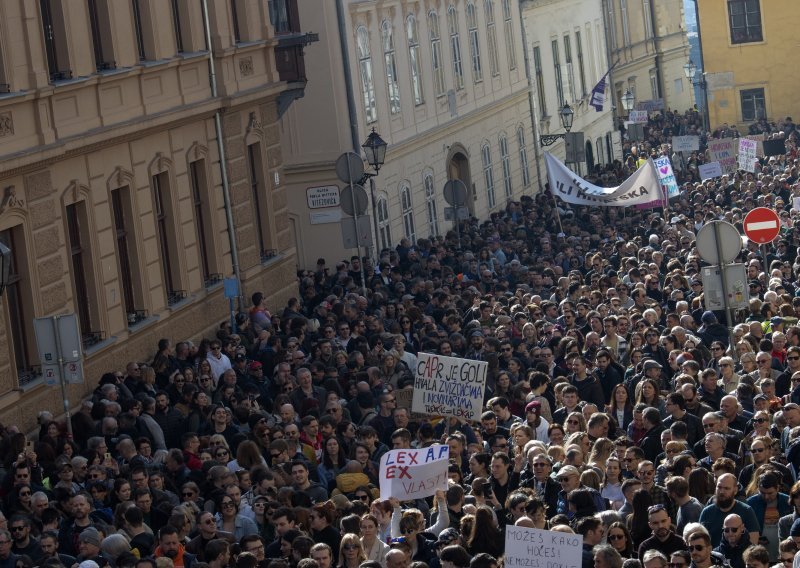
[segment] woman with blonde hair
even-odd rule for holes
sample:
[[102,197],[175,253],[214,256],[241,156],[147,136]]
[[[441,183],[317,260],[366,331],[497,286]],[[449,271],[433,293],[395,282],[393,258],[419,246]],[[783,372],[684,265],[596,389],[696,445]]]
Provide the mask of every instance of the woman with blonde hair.
[[565,434],[570,435],[579,432],[587,432],[585,416],[580,412],[575,411],[570,413],[564,423],[565,429]]
[[593,445],[587,461],[589,466],[598,469],[601,476],[604,472],[609,458],[614,450],[614,442],[607,438],[598,438]]
[[363,546],[357,534],[349,533],[342,537],[339,552],[338,568],[357,568],[361,563],[366,561],[367,559]]

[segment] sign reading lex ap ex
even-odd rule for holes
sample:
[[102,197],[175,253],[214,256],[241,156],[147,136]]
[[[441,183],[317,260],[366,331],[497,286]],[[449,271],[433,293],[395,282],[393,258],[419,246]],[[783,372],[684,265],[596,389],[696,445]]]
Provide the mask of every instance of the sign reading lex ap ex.
[[484,398],[488,363],[484,361],[478,361],[418,352],[415,373],[412,411],[423,414],[447,417],[452,416],[471,421],[478,420],[481,413]]
[[434,445],[427,448],[390,450],[381,457],[380,464],[380,493],[382,498],[395,497],[402,501],[428,497],[434,495],[438,490],[447,491],[448,484],[449,445]]

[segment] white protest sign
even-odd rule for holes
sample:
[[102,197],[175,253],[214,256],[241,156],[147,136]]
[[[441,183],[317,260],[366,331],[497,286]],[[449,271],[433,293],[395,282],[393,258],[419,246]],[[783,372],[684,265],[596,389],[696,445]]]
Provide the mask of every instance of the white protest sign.
[[738,163],[741,170],[753,173],[755,172],[755,164],[757,160],[757,141],[746,138],[739,138],[739,152]]
[[646,124],[648,121],[648,111],[644,110],[631,110],[629,116],[629,121],[633,123],[640,124]]
[[699,151],[699,136],[693,135],[689,135],[687,136],[673,136],[672,141],[672,147],[674,151],[683,152]]
[[380,493],[382,498],[396,497],[399,501],[410,500],[432,496],[439,490],[447,491],[448,485],[449,445],[435,445],[421,449],[410,449],[390,450],[381,457],[380,464]]
[[418,353],[415,372],[412,411],[423,414],[447,417],[452,416],[471,421],[478,421],[482,412],[488,363],[484,361],[477,361],[426,353]]
[[581,535],[508,525],[506,529],[505,548],[505,568],[547,568],[551,567],[578,568],[582,566],[583,537]]
[[735,140],[730,138],[724,139],[713,139],[708,141],[708,147],[710,160],[719,162],[723,174],[730,174],[736,171],[737,167],[736,156],[736,151],[738,147]]
[[793,197],[793,202],[792,209],[795,210],[800,210],[800,197]]
[[669,157],[663,156],[655,159],[655,163],[657,170],[659,179],[663,192],[667,199],[681,195],[680,194],[680,189],[676,180]]
[[699,165],[699,174],[702,180],[710,179],[720,177],[723,175],[722,169],[720,163],[717,161]]

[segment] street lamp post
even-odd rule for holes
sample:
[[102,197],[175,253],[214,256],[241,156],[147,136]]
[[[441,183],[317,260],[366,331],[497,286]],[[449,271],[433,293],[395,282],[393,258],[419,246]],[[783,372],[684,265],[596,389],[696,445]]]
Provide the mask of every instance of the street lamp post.
[[622,105],[627,114],[627,117],[629,117],[630,113],[633,109],[635,104],[635,96],[630,90],[626,90],[624,94],[622,95],[621,100]]
[[684,74],[693,86],[699,86],[702,91],[704,100],[702,112],[703,128],[704,132],[707,132],[709,125],[708,104],[707,85],[705,78],[705,73],[701,74],[696,82],[695,79],[697,72],[697,67],[691,59],[683,66]]
[[377,247],[379,240],[379,231],[377,221],[377,208],[375,194],[375,183],[373,178],[377,176],[384,163],[388,144],[383,140],[373,127],[366,141],[362,145],[367,163],[373,168],[374,173],[365,172],[359,183],[361,186],[369,179],[372,205],[374,239],[373,252],[373,261],[377,263],[378,258]]
[[[567,133],[569,133],[572,127],[574,118],[574,111],[566,102],[559,112],[559,118],[562,126]],[[540,142],[542,146],[549,146],[555,143],[557,140],[565,138],[566,134],[549,134],[540,136]]]

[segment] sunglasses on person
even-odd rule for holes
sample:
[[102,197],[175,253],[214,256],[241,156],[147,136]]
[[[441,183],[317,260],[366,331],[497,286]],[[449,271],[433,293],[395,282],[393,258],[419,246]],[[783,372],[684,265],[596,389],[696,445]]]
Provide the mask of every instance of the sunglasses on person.
[[612,542],[625,539],[625,535],[620,533],[621,534],[609,534],[607,538],[607,540],[611,541]]

